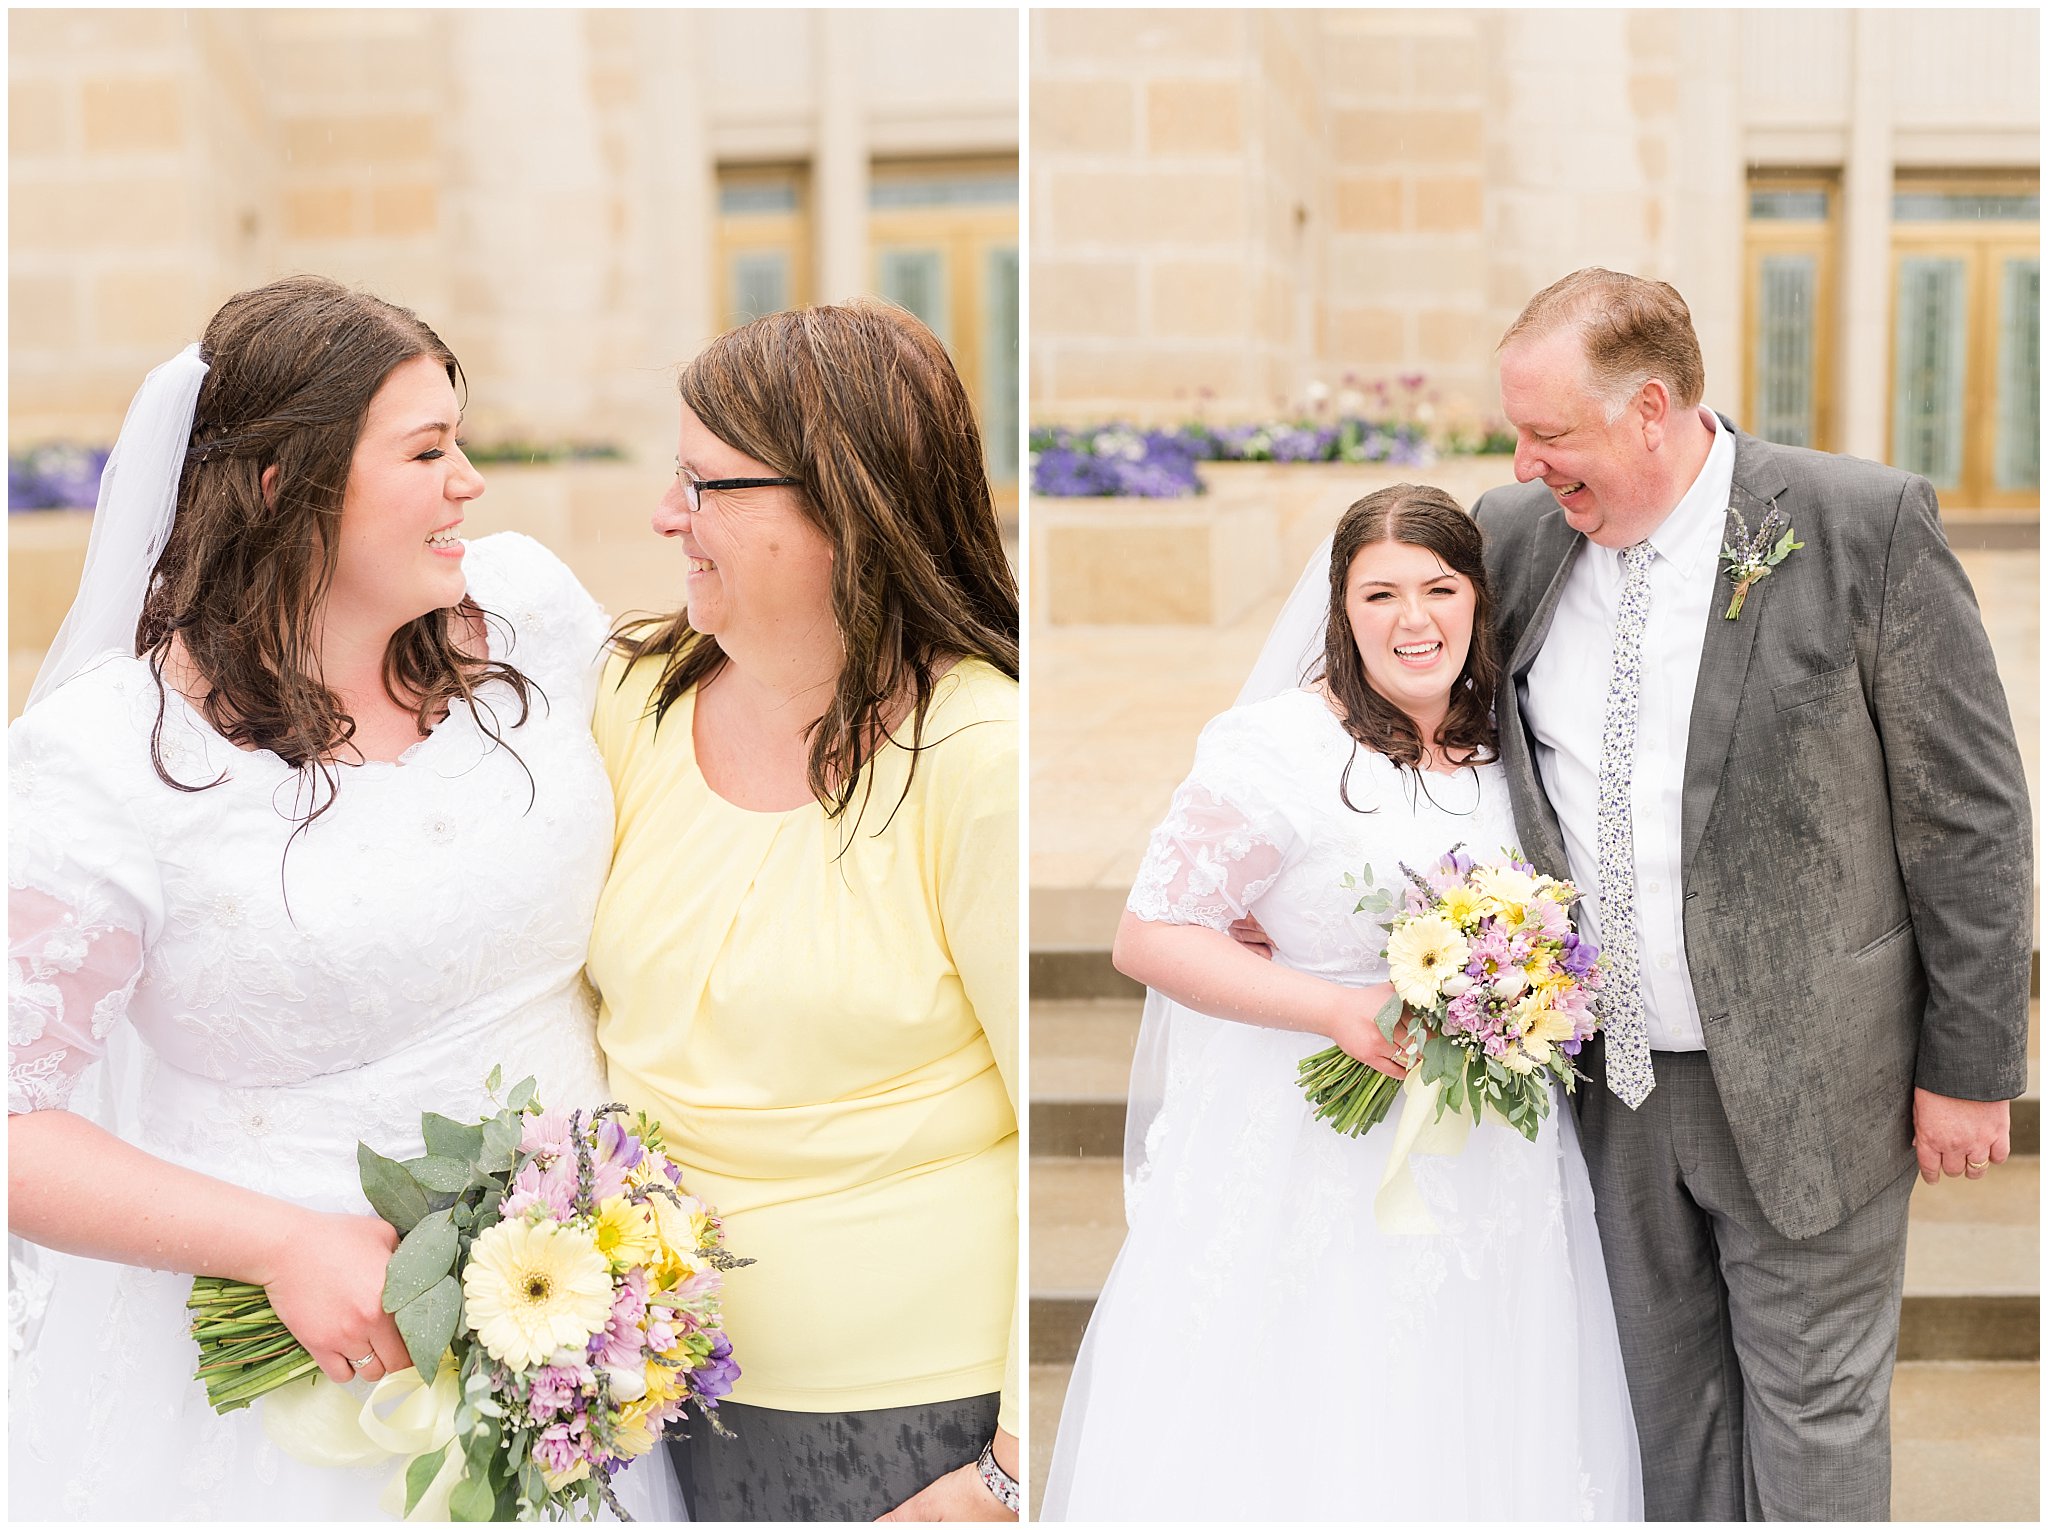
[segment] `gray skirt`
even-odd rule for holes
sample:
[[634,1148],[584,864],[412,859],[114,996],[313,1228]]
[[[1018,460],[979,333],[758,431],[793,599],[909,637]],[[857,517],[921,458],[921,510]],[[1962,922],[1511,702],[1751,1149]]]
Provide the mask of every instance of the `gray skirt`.
[[702,1420],[692,1419],[688,1436],[667,1441],[692,1521],[872,1522],[946,1473],[976,1461],[997,1426],[998,1393],[932,1404],[838,1413],[795,1412],[726,1402],[717,1411],[733,1437],[718,1437]]

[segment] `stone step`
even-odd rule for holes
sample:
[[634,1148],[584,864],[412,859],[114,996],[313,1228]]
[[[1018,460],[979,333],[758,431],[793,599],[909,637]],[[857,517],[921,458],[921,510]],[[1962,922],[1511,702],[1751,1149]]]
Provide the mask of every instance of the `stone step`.
[[[1126,1086],[1142,1008],[1138,998],[1035,998],[1031,1008],[1032,1094],[1030,1114],[1032,1153],[1042,1156],[1112,1156],[1122,1153]],[[2038,1154],[2040,1112],[2039,999],[2030,1004],[2029,1073],[2027,1092],[2012,1105],[2012,1146],[2015,1154]]]
[[[1911,1205],[1899,1355],[1912,1360],[2037,1360],[2039,1356],[2040,1160],[2018,1156],[1981,1181],[1947,1180],[1937,1186],[1917,1186]],[[1031,1359],[1036,1363],[1070,1361],[1124,1235],[1120,1158],[1107,1156],[1087,1158],[1034,1157],[1031,1167]]]
[[[1032,945],[1030,953],[1031,996],[1034,1001],[1143,996],[1143,987],[1116,971],[1110,960],[1109,940],[1113,937],[1124,894],[1094,889],[1061,890],[1033,888],[1030,901]],[[2030,954],[2029,996],[2038,1001],[2041,991],[2041,951],[2037,949]]]
[[[2039,1362],[1907,1361],[1895,1367],[1893,1389],[1893,1520],[1898,1521],[1973,1521],[2036,1522],[2039,1517]],[[1072,1372],[1069,1362],[1031,1365],[1029,1430],[1031,1511],[1038,1514],[1062,1406]]]

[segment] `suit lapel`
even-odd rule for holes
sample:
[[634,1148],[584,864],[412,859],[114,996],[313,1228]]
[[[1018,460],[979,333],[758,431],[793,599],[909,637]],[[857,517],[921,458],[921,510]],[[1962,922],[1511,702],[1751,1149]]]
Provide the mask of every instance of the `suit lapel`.
[[1572,568],[1585,544],[1585,539],[1570,528],[1561,512],[1553,511],[1546,515],[1538,529],[1531,556],[1539,568],[1554,564],[1554,573],[1524,628],[1509,665],[1510,678],[1518,679],[1527,672],[1542,646]]
[[[1768,609],[1769,579],[1753,588],[1739,618],[1730,622],[1724,615],[1733,592],[1723,573],[1725,565],[1717,555],[1714,567],[1714,595],[1710,603],[1690,722],[1683,789],[1681,866],[1689,869],[1703,837],[1725,770],[1737,712],[1758,628]],[[1735,430],[1734,503],[1741,505],[1751,532],[1756,530],[1761,508],[1785,493],[1786,483],[1766,444]]]
[[1571,570],[1586,540],[1570,528],[1561,511],[1553,509],[1544,516],[1531,540],[1528,556],[1532,568],[1554,568],[1542,595],[1523,628],[1502,683],[1504,705],[1497,710],[1502,757],[1521,828],[1523,853],[1541,869],[1565,879],[1570,874],[1561,829],[1538,779],[1533,754],[1521,708],[1519,679],[1528,671],[1543,644]]

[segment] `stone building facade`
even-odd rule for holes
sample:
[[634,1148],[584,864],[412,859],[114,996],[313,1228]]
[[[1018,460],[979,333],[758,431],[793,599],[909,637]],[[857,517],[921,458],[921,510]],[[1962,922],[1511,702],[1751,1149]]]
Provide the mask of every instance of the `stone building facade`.
[[[222,297],[287,271],[319,270],[418,309],[463,358],[471,383],[473,438],[609,441],[660,464],[673,452],[668,369],[738,316],[726,298],[733,185],[770,166],[801,184],[802,204],[783,229],[805,280],[777,290],[791,303],[887,290],[893,269],[927,280],[902,292],[916,306],[954,247],[1009,258],[1010,291],[973,272],[988,327],[1009,323],[1015,377],[1019,26],[1015,10],[903,11],[503,10],[16,10],[10,16],[10,441],[109,441],[141,373],[191,338]],[[987,410],[1016,409],[1015,393],[990,395],[991,358],[970,379]],[[937,266],[890,260],[890,237],[907,248],[945,244]],[[986,344],[977,332],[949,336],[956,349]]]
[[2038,505],[2039,13],[2032,10],[1349,10],[1047,10],[1031,14],[1032,416],[1045,422],[1257,418],[1298,407],[1309,387],[1424,373],[1441,413],[1484,417],[1496,408],[1491,346],[1528,296],[1575,267],[1599,263],[1669,280],[1689,299],[1704,347],[1713,402],[1794,440],[1914,464],[1983,505]]

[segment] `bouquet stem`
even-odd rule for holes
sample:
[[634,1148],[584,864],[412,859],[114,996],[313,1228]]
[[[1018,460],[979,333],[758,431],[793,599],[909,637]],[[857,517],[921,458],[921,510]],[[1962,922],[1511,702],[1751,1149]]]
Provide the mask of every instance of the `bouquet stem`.
[[1335,1130],[1356,1137],[1384,1119],[1402,1083],[1333,1045],[1301,1061],[1298,1071],[1301,1088],[1315,1110],[1314,1119],[1328,1120]]
[[221,1414],[241,1408],[272,1390],[318,1371],[320,1367],[276,1315],[262,1286],[211,1276],[196,1277],[187,1305],[193,1314],[191,1331],[200,1348],[200,1361],[194,1377],[205,1384],[210,1405]]

